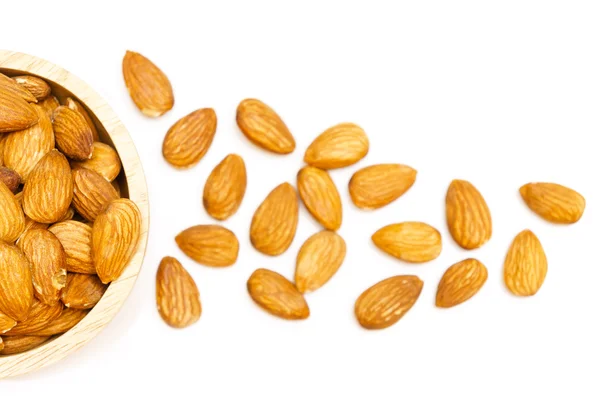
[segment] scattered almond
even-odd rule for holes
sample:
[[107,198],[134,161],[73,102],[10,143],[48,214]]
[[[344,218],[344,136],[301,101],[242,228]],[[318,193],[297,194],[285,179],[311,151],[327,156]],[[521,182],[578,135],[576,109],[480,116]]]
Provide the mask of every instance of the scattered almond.
[[53,126],[57,148],[71,159],[79,161],[89,160],[92,156],[93,136],[91,129],[85,119],[80,113],[65,106],[60,106],[54,111],[53,118]]
[[365,157],[369,149],[369,141],[363,129],[356,124],[348,123],[342,123],[328,129],[316,138],[308,148],[305,153],[304,160],[307,164],[323,169],[330,169],[346,167],[355,163]]
[[50,336],[60,334],[65,332],[69,330],[79,323],[88,314],[89,310],[82,310],[71,308],[65,308],[59,317],[51,322],[43,328],[32,333],[33,334],[41,336]]
[[531,296],[536,294],[544,282],[547,272],[547,259],[541,243],[534,233],[529,230],[524,230],[516,236],[507,254],[504,265],[504,280],[507,287],[512,293],[518,296]]
[[327,171],[314,167],[308,166],[301,169],[297,175],[297,185],[300,197],[308,210],[313,216],[324,228],[335,231],[340,228],[342,221],[342,207],[339,193],[335,185]]
[[10,336],[2,338],[4,347],[0,352],[0,355],[9,355],[21,353],[31,350],[37,347],[45,342],[50,339],[50,336]]
[[345,258],[346,252],[346,245],[344,239],[334,232],[328,231],[322,231],[310,237],[302,246],[299,251],[296,262],[295,283],[298,290],[302,293],[304,293],[316,290],[328,282],[341,266]]
[[157,306],[159,313],[164,321],[173,328],[185,328],[195,323],[201,316],[202,310],[199,291],[193,279],[181,264],[174,257],[164,257],[159,266],[156,277],[156,292]]
[[441,234],[438,230],[427,224],[420,222],[405,222],[385,226],[372,235],[372,239],[375,245],[385,252],[401,260],[412,263],[424,263],[435,259],[440,255],[442,248]]
[[50,306],[42,303],[37,300],[34,300],[26,319],[21,322],[18,322],[16,326],[4,334],[6,336],[12,336],[29,335],[36,331],[44,328],[61,315],[63,308],[63,304],[60,302],[56,302]]
[[239,155],[233,154],[229,154],[212,171],[205,183],[203,197],[203,203],[207,213],[217,220],[225,220],[236,213],[241,204],[245,194],[247,183],[246,169],[244,161]]
[[204,265],[216,267],[224,267],[233,265],[237,259],[239,251],[239,243],[237,238],[233,232],[223,227],[216,225],[197,225],[182,231],[175,239],[178,246],[185,254],[197,262]]
[[21,76],[17,76],[12,78],[14,80],[25,89],[34,96],[37,101],[42,100],[51,94],[51,87],[42,79],[37,77],[26,75]]
[[101,299],[108,287],[108,285],[103,284],[96,275],[69,273],[67,277],[67,281],[66,286],[62,293],[61,299],[64,305],[69,308],[84,309],[89,309],[95,306]]
[[10,191],[14,193],[18,190],[20,183],[21,178],[17,172],[9,168],[5,167],[0,167],[0,182],[5,184]]
[[436,298],[436,306],[443,308],[451,308],[468,300],[476,294],[486,282],[488,275],[487,268],[478,260],[471,258],[457,263],[448,268],[444,274],[438,286]]
[[446,215],[448,227],[451,234],[458,245],[465,249],[470,250],[478,248],[484,245],[491,238],[492,232],[492,224],[491,215],[487,205],[483,197],[477,189],[469,182],[462,180],[454,180],[449,186],[446,197]]
[[118,199],[118,195],[111,184],[99,174],[92,170],[84,168],[76,168],[72,173],[74,190],[73,195],[73,206],[77,212],[87,220],[93,222],[101,212],[103,212],[112,201]]
[[256,270],[250,277],[247,283],[248,292],[253,300],[261,307],[268,312],[278,317],[290,320],[296,320],[307,319],[310,314],[309,308],[303,296],[293,284],[280,274],[263,268]]
[[362,209],[377,209],[389,204],[407,192],[413,185],[416,179],[417,171],[408,166],[397,164],[379,164],[364,168],[354,173],[349,183],[349,191],[351,199],[356,206]]
[[285,124],[276,112],[266,104],[256,99],[245,99],[238,105],[236,117],[237,123],[240,129],[248,139],[256,145],[266,150],[279,154],[288,154],[294,151],[296,145],[294,138]]
[[121,170],[121,163],[117,152],[110,146],[100,142],[94,142],[92,150],[92,156],[89,160],[81,161],[75,161],[71,162],[72,169],[83,168],[91,170],[97,173],[111,183],[119,174]]
[[530,183],[520,187],[520,194],[530,209],[549,222],[564,224],[571,224],[579,221],[584,212],[586,204],[585,198],[577,192],[571,189],[561,185],[552,183]]
[[66,269],[70,272],[88,274],[96,274],[96,269],[92,257],[92,228],[84,223],[70,220],[57,223],[47,229],[55,235],[62,245],[66,256]]
[[18,238],[25,228],[25,217],[16,196],[11,191],[3,182],[0,182],[0,241],[4,241],[8,243],[13,243]]
[[79,113],[83,116],[92,132],[92,135],[94,142],[99,142],[99,135],[96,127],[94,123],[89,114],[82,104],[70,97],[65,100],[65,105],[69,108]]

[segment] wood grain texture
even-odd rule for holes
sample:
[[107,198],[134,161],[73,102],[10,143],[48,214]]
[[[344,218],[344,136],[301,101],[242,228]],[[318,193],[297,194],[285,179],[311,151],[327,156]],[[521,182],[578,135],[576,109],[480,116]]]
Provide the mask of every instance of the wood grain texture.
[[133,258],[119,279],[112,283],[101,300],[80,323],[64,334],[36,348],[21,354],[0,356],[0,378],[21,375],[55,363],[83,346],[93,338],[113,319],[132,290],[141,267],[146,248],[149,218],[148,197],[147,187],[143,170],[137,151],[125,127],[111,108],[95,91],[82,81],[65,70],[47,61],[22,53],[0,50],[0,72],[12,76],[27,74],[42,78],[50,84],[59,98],[73,97],[85,105],[92,118],[97,124],[101,141],[113,145],[117,151],[123,164],[124,178],[121,182],[122,195],[128,197],[138,205],[142,215],[142,226],[139,246]]

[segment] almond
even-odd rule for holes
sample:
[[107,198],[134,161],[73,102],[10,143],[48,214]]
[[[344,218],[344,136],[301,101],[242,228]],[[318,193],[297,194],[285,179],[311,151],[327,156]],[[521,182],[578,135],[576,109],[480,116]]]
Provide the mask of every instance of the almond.
[[0,312],[0,334],[3,334],[13,328],[17,323],[16,321],[4,314]]
[[66,286],[62,293],[61,299],[64,305],[69,308],[84,309],[89,309],[95,306],[101,299],[108,287],[108,285],[103,284],[96,275],[69,273],[67,279]]
[[69,96],[65,101],[65,105],[69,108],[79,113],[83,116],[92,132],[94,143],[100,141],[98,132],[96,127],[92,119],[86,109],[81,104]]
[[530,209],[541,217],[550,222],[565,224],[571,224],[579,221],[583,214],[585,209],[586,202],[583,196],[577,192],[571,189],[561,185],[552,183],[530,183],[520,187],[520,194]]
[[266,150],[279,154],[288,154],[294,151],[296,145],[294,138],[286,125],[275,111],[267,105],[259,100],[255,99],[244,99],[238,106],[236,116],[237,123],[240,129],[248,139],[256,145]]
[[177,168],[188,168],[197,164],[204,156],[210,147],[214,138],[217,127],[217,116],[213,109],[209,108],[204,108],[191,113],[177,121],[169,130],[165,136],[162,149],[165,160],[173,166]]
[[153,63],[141,54],[130,51],[127,51],[123,59],[123,74],[126,86],[133,101],[141,112],[147,116],[152,117],[158,117],[171,110],[174,104],[174,97],[171,85],[166,75]]
[[281,254],[287,250],[293,241],[296,231],[298,220],[298,201],[295,189],[288,183],[284,183],[274,188],[258,208],[253,217],[250,230],[250,237],[252,245],[259,251],[265,254],[274,256]]
[[[26,101],[16,93],[8,90],[0,84],[0,133],[4,133],[26,129],[38,122],[38,116],[33,107]],[[14,83],[16,87],[21,88],[18,84]],[[9,79],[13,83],[15,82]]]
[[119,198],[121,198],[121,191],[119,182],[117,180],[113,180],[111,183],[111,184],[115,190]]
[[324,169],[342,168],[353,164],[365,157],[369,149],[369,141],[363,129],[357,125],[352,123],[342,123],[328,129],[316,138],[308,148],[305,153],[304,160],[307,164]]
[[17,321],[22,321],[26,319],[33,301],[33,288],[30,268],[30,264],[25,255],[16,247],[0,241],[0,312]]
[[547,272],[547,259],[541,243],[534,233],[529,230],[524,230],[516,236],[507,254],[504,265],[504,280],[507,287],[512,293],[518,296],[531,296],[536,294],[544,282]]
[[318,168],[308,166],[301,169],[297,175],[297,185],[300,197],[308,210],[319,223],[325,228],[334,231],[340,228],[342,221],[342,207],[339,193],[328,172]]
[[4,166],[4,144],[8,135],[4,134],[0,134],[0,167],[3,166]]
[[97,173],[111,183],[119,174],[121,170],[121,163],[117,152],[110,146],[100,142],[93,143],[92,156],[89,160],[81,161],[75,161],[71,162],[72,169],[83,168],[91,170]]
[[0,351],[0,355],[10,355],[15,354],[22,353],[37,347],[45,342],[50,339],[50,336],[12,336],[8,337],[3,337],[3,343],[4,345],[2,350]]
[[58,100],[55,96],[51,95],[42,100],[38,104],[45,112],[48,117],[48,118],[52,118],[53,115],[55,110],[60,106],[60,104]]
[[449,186],[446,197],[446,215],[448,227],[451,234],[458,245],[465,249],[470,250],[478,248],[484,245],[491,238],[492,232],[492,223],[490,211],[483,197],[477,189],[469,182],[462,180],[454,180]]
[[55,140],[51,121],[40,106],[34,105],[33,107],[38,116],[38,123],[29,128],[8,134],[5,141],[4,161],[4,165],[14,170],[20,175],[22,182],[26,182],[30,174],[40,160],[55,147]]
[[392,256],[406,262],[415,263],[424,263],[435,259],[440,255],[442,248],[441,234],[438,230],[427,224],[420,222],[405,222],[385,226],[372,235],[372,240],[377,247]]
[[47,229],[54,234],[61,243],[66,256],[66,269],[70,272],[88,274],[96,274],[96,269],[92,257],[92,228],[84,223],[70,220],[57,223]]
[[71,159],[81,161],[90,159],[92,155],[93,135],[91,130],[84,117],[79,113],[65,106],[60,106],[54,111],[53,118],[53,126],[57,148]]
[[185,254],[197,262],[204,265],[216,267],[220,267],[231,266],[236,262],[239,251],[239,243],[237,238],[233,232],[223,227],[216,225],[197,225],[182,231],[175,239],[178,246]]
[[93,224],[92,239],[92,253],[97,273],[102,282],[106,284],[118,279],[131,260],[137,248],[141,232],[141,214],[136,204],[128,199],[119,199],[112,202],[105,211],[98,216]]
[[13,336],[28,335],[47,326],[53,321],[59,317],[63,309],[63,305],[61,302],[57,302],[52,305],[47,305],[35,300],[34,301],[26,318],[23,322],[18,322],[16,326],[3,335],[8,336]]
[[5,167],[0,167],[0,182],[4,183],[11,192],[14,193],[18,190],[20,183],[21,178],[17,172],[9,168]]
[[361,294],[355,304],[355,314],[360,325],[367,329],[384,329],[394,324],[404,316],[412,307],[419,297],[424,283],[416,276],[410,275],[402,275],[388,278],[374,285]]
[[23,210],[28,217],[40,223],[53,223],[61,219],[67,212],[73,198],[73,181],[69,164],[65,156],[56,150],[52,150],[41,159],[31,173],[24,186],[23,191]]
[[233,154],[228,154],[213,170],[205,183],[203,197],[203,203],[207,213],[217,220],[225,220],[236,213],[241,204],[245,194],[247,183],[246,169],[244,161],[239,155]]
[[159,266],[156,277],[156,292],[157,306],[159,313],[164,321],[170,326],[176,328],[185,328],[195,323],[201,316],[202,310],[199,291],[193,279],[181,264],[174,257],[164,257]]
[[88,314],[89,310],[82,310],[71,308],[65,308],[59,317],[51,322],[43,328],[32,333],[33,334],[41,336],[50,336],[60,334],[65,332],[71,329],[81,321]]
[[14,80],[10,78],[5,75],[0,73],[0,91],[7,93],[12,94],[19,97],[25,101],[31,103],[35,103],[38,101],[33,94],[23,86],[19,84]]
[[73,197],[73,206],[76,212],[89,221],[93,222],[100,213],[104,211],[110,202],[119,198],[113,186],[99,174],[93,170],[82,168],[76,168],[72,173],[74,190]]
[[471,258],[457,263],[448,268],[444,274],[438,286],[436,298],[436,306],[443,308],[451,308],[468,300],[476,294],[486,282],[488,275],[487,268],[478,260]]
[[29,217],[25,216],[25,227],[23,231],[19,237],[16,242],[17,245],[19,245],[21,240],[25,235],[28,231],[35,230],[39,229],[44,230],[48,228],[49,224],[40,223],[29,218]]
[[389,204],[407,192],[413,185],[416,179],[417,171],[408,166],[397,164],[380,164],[364,168],[354,173],[349,183],[349,191],[351,199],[356,206],[362,209],[377,209]]
[[4,241],[10,243],[14,242],[18,238],[25,228],[25,218],[22,210],[16,197],[6,185],[2,182],[0,182],[0,241]]
[[290,320],[296,320],[307,319],[310,314],[309,308],[303,296],[293,284],[280,274],[266,269],[256,269],[247,282],[247,289],[252,299],[261,307],[268,312],[278,317]]
[[346,252],[346,245],[344,239],[334,232],[328,231],[322,231],[308,238],[299,251],[296,262],[295,282],[296,286],[301,293],[304,293],[316,290],[328,282],[341,266],[345,258]]
[[51,93],[51,87],[42,79],[37,77],[26,75],[21,76],[17,76],[12,78],[14,80],[25,89],[34,96],[37,101],[43,100],[45,98]]

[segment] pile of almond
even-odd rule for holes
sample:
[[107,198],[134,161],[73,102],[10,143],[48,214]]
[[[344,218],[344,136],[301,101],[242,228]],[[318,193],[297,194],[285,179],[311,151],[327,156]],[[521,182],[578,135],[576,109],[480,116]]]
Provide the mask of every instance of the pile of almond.
[[[343,264],[346,253],[346,242],[337,232],[342,223],[343,215],[340,194],[327,171],[352,165],[365,157],[371,145],[362,127],[352,123],[342,123],[327,129],[315,138],[303,155],[306,165],[297,173],[295,186],[285,182],[274,188],[257,208],[250,224],[250,240],[256,251],[275,257],[287,251],[295,236],[299,215],[300,199],[309,212],[323,227],[302,245],[298,253],[293,282],[276,272],[261,268],[254,271],[247,281],[247,289],[251,298],[267,312],[284,319],[306,319],[311,314],[304,294],[319,289],[329,281]],[[394,324],[418,301],[424,282],[416,275],[392,276],[366,289],[355,301],[355,316],[362,327],[369,329],[382,329]],[[484,246],[492,238],[492,218],[484,197],[471,182],[455,179],[448,187],[446,198],[446,222],[453,240],[466,251]],[[202,310],[198,288],[190,275],[177,259],[166,256],[160,264],[156,278],[156,294],[159,313],[167,324],[181,328],[191,325],[200,318]],[[412,187],[417,177],[417,171],[409,166],[398,164],[378,164],[364,167],[350,176],[348,189],[351,200],[360,209],[370,210],[382,208],[399,198]],[[213,109],[203,108],[183,117],[171,127],[164,138],[163,153],[165,160],[176,168],[189,168],[199,163],[210,147],[217,129],[217,116]],[[436,259],[442,252],[442,236],[436,228],[420,221],[398,221],[380,229],[372,235],[373,243],[384,252],[406,263],[423,263]],[[123,62],[125,83],[135,104],[146,116],[157,117],[170,110],[174,103],[173,90],[165,74],[148,59],[137,53],[127,52]],[[504,278],[507,288],[516,296],[532,296],[540,289],[546,276],[547,261],[542,245],[534,233],[527,229],[516,236],[507,254],[504,265]],[[203,204],[208,214],[216,220],[225,221],[239,209],[247,188],[246,168],[242,156],[229,154],[213,169],[204,186]],[[292,153],[296,146],[294,137],[280,116],[266,104],[257,99],[245,99],[238,105],[236,120],[240,130],[249,141],[267,151],[283,155]],[[181,250],[191,259],[206,266],[227,268],[237,261],[240,245],[235,233],[219,224],[193,225],[174,238]],[[582,217],[586,202],[579,193],[560,185],[548,183],[531,183],[523,186],[519,191],[528,207],[544,219],[559,224],[574,224]],[[472,257],[449,266],[439,283],[435,303],[440,308],[452,307],[471,299],[486,282],[488,273],[484,264]]]
[[109,284],[120,276],[136,250],[141,228],[141,214],[136,204],[120,195],[120,186],[116,179],[121,174],[121,163],[117,152],[109,145],[101,142],[101,133],[82,104],[72,97],[57,97],[48,83],[35,76],[6,76],[0,73],[0,355],[16,354],[29,350],[74,327],[99,302]]

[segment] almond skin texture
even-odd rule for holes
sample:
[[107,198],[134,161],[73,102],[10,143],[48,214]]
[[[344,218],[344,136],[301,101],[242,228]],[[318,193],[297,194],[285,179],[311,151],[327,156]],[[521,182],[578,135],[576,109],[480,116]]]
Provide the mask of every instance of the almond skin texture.
[[577,192],[571,189],[561,185],[552,183],[530,183],[520,187],[520,194],[530,209],[544,219],[550,222],[562,224],[572,224],[580,220],[584,212],[586,204],[584,197]]
[[15,193],[19,187],[21,178],[17,172],[9,168],[5,167],[0,167],[0,182],[4,183],[12,193]]
[[25,255],[15,246],[10,245],[0,241],[0,312],[19,322],[25,320],[33,303],[33,286],[31,282],[31,266]]
[[68,221],[60,222],[49,227],[48,230],[55,235],[62,245],[66,256],[66,269],[70,272],[88,274],[95,274],[96,271],[92,256],[92,228],[85,223],[69,220]]
[[440,255],[442,248],[442,244],[440,232],[430,225],[420,222],[403,222],[405,223],[392,224],[384,227],[377,231],[372,237],[374,244],[382,250],[392,256],[403,261],[413,263],[424,263],[435,259]]
[[340,228],[342,221],[342,206],[339,193],[334,183],[326,171],[318,168],[308,166],[301,169],[297,175],[297,184],[299,195],[306,207],[313,216],[324,228],[335,231]]
[[121,170],[121,163],[117,152],[110,146],[100,142],[93,143],[92,156],[89,160],[81,161],[75,161],[71,162],[72,169],[83,168],[88,169],[96,172],[97,173],[109,182],[112,182],[119,174]]
[[99,135],[94,123],[89,114],[84,107],[74,99],[70,97],[65,100],[65,105],[69,108],[79,113],[83,116],[92,132],[94,142],[99,142]]
[[355,314],[360,325],[367,329],[384,329],[394,324],[403,317],[418,299],[422,289],[423,283],[418,277],[410,275],[396,276],[384,280],[376,284],[368,289],[360,295],[355,304]]
[[54,96],[51,95],[46,98],[38,103],[38,104],[46,113],[48,117],[48,118],[52,118],[53,115],[55,110],[60,106],[58,99]]
[[0,312],[0,334],[5,334],[3,333],[7,332],[15,326],[17,322],[11,318],[4,314]]
[[197,225],[181,232],[175,239],[178,246],[185,254],[197,262],[204,265],[215,267],[224,267],[233,265],[237,259],[239,251],[239,243],[237,238],[233,232],[223,227],[216,225]]
[[53,321],[59,317],[63,309],[63,305],[61,302],[57,302],[52,305],[47,305],[35,300],[34,301],[27,317],[24,321],[20,322],[13,328],[3,335],[10,336],[28,335],[47,326]]
[[87,220],[93,222],[102,211],[104,211],[110,202],[119,198],[113,186],[98,173],[89,169],[82,168],[78,168],[72,171],[74,189],[73,198],[73,204],[75,211]]
[[191,113],[177,121],[169,130],[164,138],[162,152],[166,161],[174,167],[182,169],[189,168],[197,164],[204,156],[210,147],[214,138],[217,127],[217,116],[213,109],[209,108],[204,108]]
[[379,164],[364,168],[354,173],[349,183],[349,190],[350,196],[354,204],[359,208],[368,210],[381,208],[397,199],[409,190],[413,185],[416,179],[417,171],[408,166],[397,164]]
[[67,212],[73,198],[73,181],[69,164],[65,156],[56,150],[52,150],[41,159],[31,173],[23,189],[23,210],[28,217],[38,222],[50,224],[60,220]]
[[250,230],[250,237],[252,245],[261,253],[273,256],[281,254],[287,250],[293,241],[296,231],[298,220],[298,201],[295,189],[288,183],[283,183],[277,187],[269,194],[256,211],[253,217]]
[[103,213],[99,215],[93,225],[92,238],[92,253],[97,273],[103,283],[107,284],[119,278],[133,256],[137,248],[141,232],[141,214],[137,205],[128,199],[120,199],[112,202]]
[[35,97],[36,101],[42,100],[50,94],[51,90],[50,86],[46,83],[43,79],[32,76],[25,75],[23,76],[18,76],[11,78],[14,80],[25,89]]
[[446,215],[448,227],[451,234],[458,245],[467,250],[471,250],[481,247],[491,238],[492,232],[492,223],[490,211],[483,197],[477,189],[469,182],[462,180],[454,180],[450,185],[447,192],[446,201]]
[[9,135],[4,134],[0,134],[0,167],[3,166],[4,166],[4,146],[6,139],[6,137]]
[[[22,130],[34,125],[38,122],[38,116],[33,107],[26,101],[16,93],[14,91],[6,90],[6,87],[0,84],[0,133],[3,133]],[[15,84],[16,87],[21,88],[20,86],[10,79],[6,78]]]
[[480,261],[470,258],[457,263],[448,268],[444,274],[438,286],[436,298],[436,306],[442,308],[451,308],[468,300],[476,294],[486,282],[488,275],[487,269]]
[[276,112],[266,104],[256,99],[244,99],[238,106],[236,116],[237,123],[240,129],[248,139],[256,145],[266,150],[279,154],[288,154],[293,152],[296,145],[295,140],[288,128]]
[[10,93],[14,94],[29,103],[37,103],[37,100],[33,94],[23,86],[19,84],[14,80],[1,73],[0,74],[0,90],[6,93]]
[[82,310],[71,308],[65,308],[59,317],[51,322],[43,328],[32,333],[33,334],[41,336],[50,336],[60,334],[65,332],[69,330],[79,323],[88,313],[88,310]]
[[241,204],[245,194],[247,185],[247,179],[245,163],[240,155],[230,154],[213,169],[205,184],[203,196],[203,204],[208,214],[218,220],[225,220],[236,213]]
[[31,265],[31,271],[35,296],[44,304],[51,305],[57,302],[60,298],[60,291],[65,287],[66,281],[66,257],[62,246],[60,242],[49,230],[33,229],[27,232],[19,239],[18,246],[28,259]]
[[304,160],[309,165],[323,169],[330,169],[346,167],[355,163],[365,157],[369,149],[369,141],[363,129],[357,125],[352,123],[342,123],[328,129],[316,138],[308,148],[305,153]]
[[170,326],[174,328],[185,328],[197,322],[201,316],[202,310],[199,291],[193,279],[181,264],[174,257],[164,257],[159,266],[156,277],[156,294],[157,306],[159,313],[164,321]]
[[3,182],[0,182],[0,241],[4,241],[8,243],[12,243],[18,238],[25,228],[25,217],[16,196],[11,191]]
[[273,315],[284,319],[293,320],[298,320],[307,319],[310,314],[309,308],[303,296],[293,284],[280,274],[266,269],[257,269],[250,277],[247,283],[247,289],[252,299],[262,308]]
[[305,293],[315,291],[329,281],[341,266],[345,258],[346,252],[346,244],[342,237],[334,232],[328,231],[322,231],[310,237],[302,246],[299,251],[296,261],[295,283],[297,288],[301,293]]
[[158,117],[171,110],[174,104],[174,97],[172,88],[170,82],[165,74],[154,64],[148,59],[142,55],[131,51],[127,51],[124,57],[122,66],[125,83],[131,97],[133,101],[141,112],[148,117]]
[[69,308],[84,309],[89,309],[95,306],[100,300],[108,287],[108,285],[103,284],[96,275],[92,275],[69,273],[67,279],[66,286],[62,293],[61,299],[64,305]]
[[60,106],[54,111],[53,118],[53,126],[57,148],[71,159],[81,161],[90,159],[92,155],[93,137],[92,131],[84,117],[79,113],[65,106]]
[[15,354],[22,353],[37,347],[51,338],[48,336],[10,336],[3,338],[4,344],[4,348],[0,351],[0,355],[10,355]]
[[531,296],[536,294],[544,282],[547,272],[547,259],[541,243],[534,233],[529,230],[524,230],[516,236],[507,254],[504,265],[504,280],[507,287],[512,293],[518,296]]

